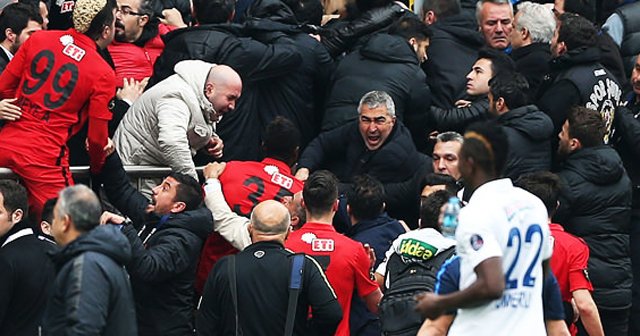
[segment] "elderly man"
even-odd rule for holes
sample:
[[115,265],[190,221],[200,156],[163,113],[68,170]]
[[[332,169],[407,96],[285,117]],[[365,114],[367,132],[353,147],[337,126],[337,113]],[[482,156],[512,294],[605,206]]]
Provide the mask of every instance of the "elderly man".
[[[215,133],[215,127],[222,115],[234,109],[236,101],[241,95],[242,83],[238,74],[228,66],[188,60],[178,63],[175,68],[176,73],[147,91],[134,103],[123,119],[114,136],[114,142],[125,165],[145,165],[168,166],[174,171],[197,178],[192,157],[199,149],[207,147],[208,153],[217,158],[222,156],[222,141]],[[150,194],[151,187],[157,184],[155,180],[147,180],[143,190],[146,195]]]
[[50,230],[56,241],[63,249],[54,256],[57,272],[47,307],[44,314],[42,330],[44,335],[137,335],[134,306],[129,276],[124,266],[131,259],[131,245],[118,229],[112,226],[99,226],[101,206],[97,197],[87,186],[79,185],[63,189],[54,208],[54,219]]
[[514,29],[512,29],[510,36],[513,51],[511,55],[516,64],[516,70],[524,75],[529,85],[529,99],[535,98],[538,88],[542,82],[543,78],[549,71],[549,62],[551,59],[550,44],[556,25],[555,17],[552,11],[547,7],[543,5],[526,1],[518,4],[518,11],[514,19]]
[[506,49],[511,45],[510,36],[513,29],[513,8],[510,0],[479,0],[476,5],[476,14],[480,31],[484,37],[486,45],[495,49],[502,50]]
[[[257,205],[251,215],[251,221],[248,227],[252,244],[239,254],[226,257],[220,260],[209,275],[200,307],[197,322],[198,335],[206,335],[237,334],[240,329],[244,334],[257,335],[274,335],[283,333],[284,329],[296,330],[296,335],[329,335],[334,333],[342,318],[342,312],[334,291],[328,282],[319,264],[307,255],[298,260],[294,253],[284,248],[284,243],[290,232],[290,217],[286,207],[274,200],[267,200]],[[294,304],[289,303],[289,297],[292,293],[289,287],[296,261],[302,260],[302,265],[297,266],[300,270],[302,287]],[[313,313],[312,318],[308,320],[309,307]],[[220,305],[224,301],[229,305]],[[235,263],[242,266],[236,268]]]
[[391,216],[395,218],[407,219],[407,215],[418,210],[406,208],[412,207],[417,196],[409,191],[421,174],[417,173],[426,170],[427,159],[416,150],[409,131],[402,123],[396,120],[394,100],[384,91],[371,91],[363,96],[358,105],[358,119],[341,127],[321,134],[313,140],[302,154],[299,163],[300,168],[295,176],[301,180],[306,180],[310,171],[327,168],[334,172],[343,184],[350,184],[355,175],[368,174],[382,182],[386,191],[388,209]]

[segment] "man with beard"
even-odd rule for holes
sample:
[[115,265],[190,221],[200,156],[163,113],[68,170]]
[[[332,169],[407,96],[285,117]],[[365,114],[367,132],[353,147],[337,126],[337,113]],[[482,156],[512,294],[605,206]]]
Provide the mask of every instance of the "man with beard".
[[105,212],[101,219],[101,223],[122,224],[122,232],[128,239],[132,248],[132,260],[126,266],[131,277],[139,335],[171,335],[180,336],[192,334],[194,315],[194,289],[193,284],[199,255],[204,241],[213,227],[211,212],[202,206],[203,197],[200,185],[193,177],[184,174],[173,173],[164,179],[161,184],[153,188],[153,199],[152,204],[131,185],[118,155],[115,153],[108,157],[102,174],[93,181],[104,182],[104,189],[109,201],[128,218]]
[[118,86],[122,86],[125,79],[139,81],[149,77],[153,74],[153,65],[164,49],[164,43],[161,37],[174,28],[160,22],[159,15],[163,5],[157,0],[119,0],[115,26],[116,28],[114,41],[109,45],[108,49],[114,62]]
[[562,225],[566,231],[584,239],[591,252],[588,263],[591,279],[595,289],[593,296],[599,311],[605,335],[627,335],[628,324],[631,302],[632,273],[629,252],[629,230],[632,198],[631,183],[624,169],[621,159],[613,149],[603,143],[606,126],[599,112],[583,107],[575,107],[570,110],[559,135],[558,157],[562,159],[562,167],[558,174],[565,184],[560,193],[559,207],[553,221]]

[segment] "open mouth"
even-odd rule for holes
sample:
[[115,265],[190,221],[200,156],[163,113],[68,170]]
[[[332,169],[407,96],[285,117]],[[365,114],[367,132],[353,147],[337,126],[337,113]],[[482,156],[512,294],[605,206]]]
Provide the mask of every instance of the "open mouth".
[[377,144],[380,141],[381,137],[380,135],[368,135],[367,138],[368,143],[372,145],[373,145]]

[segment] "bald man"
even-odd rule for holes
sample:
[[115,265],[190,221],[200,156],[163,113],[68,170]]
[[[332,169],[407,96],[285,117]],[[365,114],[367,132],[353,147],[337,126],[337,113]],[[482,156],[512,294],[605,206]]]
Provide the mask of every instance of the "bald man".
[[[224,114],[233,110],[242,90],[242,82],[240,76],[231,68],[225,65],[217,65],[196,60],[189,60],[176,63],[174,74],[142,94],[133,104],[124,117],[114,135],[114,142],[124,165],[141,165],[166,166],[177,172],[190,175],[197,179],[193,157],[197,151],[203,149],[209,155],[215,158],[221,157],[223,153],[223,142],[215,133],[216,124]],[[142,189],[143,194],[150,198],[152,187],[159,184],[160,180],[145,180]]]
[[[268,200],[258,204],[253,210],[248,228],[252,244],[248,246],[240,253],[222,258],[214,267],[207,280],[196,320],[197,335],[236,335],[236,307],[239,318],[238,327],[246,335],[280,335],[284,333],[287,318],[292,261],[294,254],[284,248],[284,242],[290,233],[290,217],[288,209],[278,201]],[[293,328],[295,335],[333,335],[342,317],[342,311],[334,293],[321,268],[313,258],[305,255],[302,271],[302,285],[297,302]],[[235,272],[235,279],[237,298],[235,304],[231,293],[230,272]],[[313,317],[308,319],[309,307],[313,312]],[[230,262],[242,267],[229,267]]]

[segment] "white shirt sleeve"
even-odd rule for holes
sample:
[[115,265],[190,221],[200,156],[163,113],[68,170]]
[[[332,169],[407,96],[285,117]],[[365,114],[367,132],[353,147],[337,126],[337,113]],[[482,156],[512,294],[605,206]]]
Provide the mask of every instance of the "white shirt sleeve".
[[251,244],[250,236],[248,231],[249,219],[238,215],[230,209],[225,199],[218,179],[208,179],[204,187],[205,193],[205,203],[212,213],[214,220],[214,231],[218,233],[230,243],[234,247],[239,250],[243,250],[246,247]]
[[457,250],[459,255],[466,260],[471,267],[473,269],[483,261],[493,257],[502,257],[503,253],[499,243],[495,236],[495,234],[491,228],[491,224],[496,225],[489,215],[489,219],[486,213],[475,213],[468,211],[462,211],[460,215],[460,223],[456,231]]

